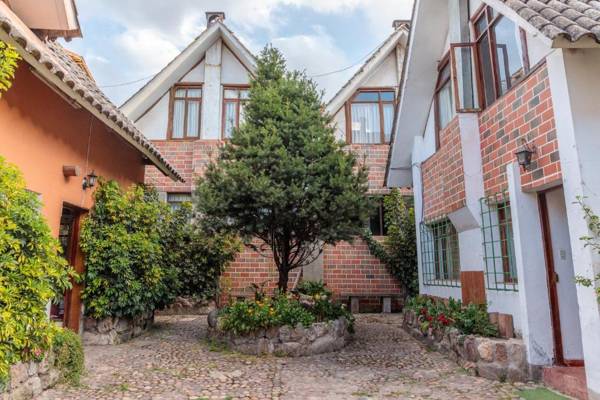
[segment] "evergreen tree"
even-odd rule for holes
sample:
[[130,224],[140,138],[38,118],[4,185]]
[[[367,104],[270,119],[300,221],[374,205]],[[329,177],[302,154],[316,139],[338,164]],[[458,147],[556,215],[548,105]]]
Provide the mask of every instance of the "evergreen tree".
[[[366,197],[367,185],[367,171],[333,134],[332,117],[323,112],[322,94],[317,90],[316,84],[303,73],[286,71],[285,59],[277,49],[267,46],[258,59],[256,76],[252,81],[244,115],[245,122],[233,133],[231,141],[224,145],[218,161],[209,166],[197,189],[197,207],[205,224],[213,229],[230,231],[238,234],[253,248],[263,254],[273,257],[279,273],[278,288],[285,293],[290,271],[309,264],[319,256],[325,245],[351,239],[362,231],[369,214],[369,205]],[[259,239],[262,245],[252,245],[251,238]]]

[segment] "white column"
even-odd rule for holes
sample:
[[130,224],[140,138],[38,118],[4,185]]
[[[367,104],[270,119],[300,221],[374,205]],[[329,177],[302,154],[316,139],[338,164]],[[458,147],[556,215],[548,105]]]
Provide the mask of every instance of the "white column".
[[539,214],[537,197],[536,193],[525,193],[521,191],[521,184],[520,173],[518,164],[514,163],[507,166],[507,173],[512,219],[516,266],[519,286],[520,320],[523,339],[527,347],[528,362],[533,365],[548,365],[552,363],[553,355],[553,339],[544,250],[541,224]]
[[202,139],[219,139],[221,135],[222,85],[221,87],[222,40],[218,39],[206,52],[205,61],[205,71],[204,75],[205,79],[203,87],[202,114],[202,118],[201,135]]
[[418,265],[419,293],[425,293],[425,288],[423,284],[423,269],[421,249],[421,244],[420,225],[422,221],[423,209],[422,181],[421,166],[421,155],[423,147],[424,146],[422,137],[415,137],[412,155],[412,179],[413,185],[414,207],[416,230],[416,238]]
[[[584,245],[580,238],[591,235],[581,206],[574,204],[578,196],[585,197],[584,201],[596,214],[600,215],[600,78],[599,70],[600,60],[600,49],[566,49],[554,51],[547,59],[550,84],[554,108],[564,190],[575,275],[591,279],[600,272],[600,257],[597,251]],[[600,308],[593,287],[577,286],[577,294],[581,326],[583,350],[588,390],[590,400],[600,399]]]

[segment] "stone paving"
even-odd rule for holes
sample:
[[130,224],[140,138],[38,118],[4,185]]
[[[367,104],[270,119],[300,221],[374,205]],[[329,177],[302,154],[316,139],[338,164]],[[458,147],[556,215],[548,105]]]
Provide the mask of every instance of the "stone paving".
[[128,343],[112,346],[89,346],[85,348],[87,372],[79,387],[60,386],[45,393],[39,400],[150,399],[154,400],[271,399],[309,400],[320,399],[517,399],[516,390],[520,387],[470,376],[456,364],[438,353],[429,351],[402,330],[400,315],[374,315],[364,314],[357,317],[355,341],[340,352],[297,358],[258,357],[235,354],[210,344],[206,339],[206,316],[172,316],[158,317],[152,330]]

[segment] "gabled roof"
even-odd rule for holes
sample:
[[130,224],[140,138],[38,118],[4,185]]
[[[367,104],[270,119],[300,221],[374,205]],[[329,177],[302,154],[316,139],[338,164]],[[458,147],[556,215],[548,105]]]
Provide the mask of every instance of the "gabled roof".
[[488,4],[519,24],[525,23],[551,41],[552,47],[595,47],[600,45],[600,1],[596,0],[483,0]]
[[215,21],[178,55],[170,62],[156,75],[122,105],[120,109],[134,121],[138,119],[156,102],[198,62],[217,39],[221,38],[226,46],[230,49],[249,72],[253,73],[256,69],[256,60],[254,56],[222,21]]
[[183,180],[181,176],[172,165],[167,162],[160,153],[144,136],[124,114],[111,102],[97,86],[93,79],[74,61],[70,53],[57,43],[53,41],[42,41],[12,12],[4,2],[0,1],[0,39],[13,45],[26,62],[30,64],[34,71],[75,103],[86,109],[113,131],[129,143],[163,173],[177,180]]
[[380,45],[361,67],[340,89],[332,98],[326,106],[326,110],[331,114],[336,113],[343,105],[370,76],[372,72],[376,70],[385,60],[392,51],[400,44],[403,46],[407,45],[409,29],[409,24],[402,24]]

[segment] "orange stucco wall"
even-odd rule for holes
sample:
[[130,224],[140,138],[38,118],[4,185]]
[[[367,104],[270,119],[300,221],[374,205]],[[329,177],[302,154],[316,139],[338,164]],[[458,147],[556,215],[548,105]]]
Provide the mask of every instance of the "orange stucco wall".
[[[26,63],[21,63],[17,71],[13,87],[0,98],[0,155],[20,168],[26,180],[28,189],[40,194],[43,205],[43,212],[54,234],[57,236],[63,202],[86,209],[91,207],[93,189],[84,191],[82,187],[82,177],[93,170],[97,175],[110,179],[114,179],[127,186],[144,180],[144,168],[142,156],[129,144],[107,128],[84,109],[75,109],[61,97],[33,74]],[[75,165],[80,167],[81,176],[65,178],[62,171],[63,165]]]

